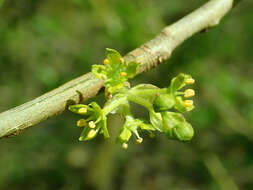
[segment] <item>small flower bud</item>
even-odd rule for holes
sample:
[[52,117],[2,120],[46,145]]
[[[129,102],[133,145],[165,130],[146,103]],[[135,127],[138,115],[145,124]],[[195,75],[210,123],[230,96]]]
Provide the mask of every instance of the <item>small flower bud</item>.
[[192,89],[187,89],[186,91],[185,89],[184,96],[185,98],[189,98],[194,96],[195,95],[195,91]]
[[143,140],[143,138],[139,138],[135,141],[139,144],[141,144]]
[[77,121],[77,126],[80,127],[84,127],[86,124],[86,120],[85,119],[81,119]]
[[127,73],[125,72],[120,72],[120,76],[127,76]]
[[191,140],[194,135],[194,131],[192,127],[189,123],[185,122],[183,123],[179,126],[174,127],[172,130],[172,134],[173,138],[175,138],[181,141],[185,141],[184,142]]
[[84,108],[80,108],[78,111],[78,114],[86,114],[87,112],[87,108],[83,107]]
[[196,81],[192,78],[189,78],[185,80],[185,84],[190,85],[190,84],[194,84],[195,82]]
[[122,146],[123,149],[127,149],[128,148],[128,144],[127,143],[123,143]]
[[123,64],[124,63],[124,59],[122,58],[120,58],[120,62]]
[[105,65],[109,64],[109,60],[108,59],[104,59],[103,64]]
[[95,128],[96,125],[94,121],[90,121],[88,124],[90,128]]
[[186,107],[190,107],[193,106],[193,101],[191,100],[185,100],[184,103],[185,108]]
[[91,130],[90,130],[87,136],[89,139],[93,138],[93,136],[94,138],[97,133],[97,131],[93,129]]

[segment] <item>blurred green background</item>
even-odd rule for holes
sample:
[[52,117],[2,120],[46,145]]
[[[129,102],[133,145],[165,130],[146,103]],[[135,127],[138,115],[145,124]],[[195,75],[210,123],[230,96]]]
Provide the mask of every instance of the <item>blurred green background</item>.
[[[156,68],[137,77],[130,82],[134,84],[143,83],[151,83],[162,87],[168,85],[170,79],[180,72],[192,74],[196,81],[195,89],[197,93],[195,100],[196,109],[190,113],[186,114],[187,120],[191,122],[195,129],[195,138],[189,143],[182,143],[166,139],[165,135],[159,134],[152,140],[146,134],[142,134],[144,141],[141,145],[135,145],[133,141],[126,152],[112,140],[104,140],[101,136],[89,142],[78,142],[80,130],[74,126],[78,116],[67,111],[61,115],[48,120],[14,138],[0,139],[0,189],[11,190],[46,190],[50,189],[71,190],[87,189],[92,190],[191,190],[199,189],[226,190],[240,189],[253,190],[253,27],[253,2],[245,0],[232,10],[222,21],[219,26],[194,36],[177,48],[170,60]],[[153,38],[163,27],[176,21],[204,3],[207,0],[180,0],[174,1],[158,0],[5,0],[0,9],[0,108],[1,112],[30,100],[64,83],[89,71],[92,65],[103,61],[105,47],[114,48],[124,54]],[[114,138],[122,122],[118,116],[111,116],[109,122],[111,134]],[[96,99],[100,102],[103,95],[99,95]]]

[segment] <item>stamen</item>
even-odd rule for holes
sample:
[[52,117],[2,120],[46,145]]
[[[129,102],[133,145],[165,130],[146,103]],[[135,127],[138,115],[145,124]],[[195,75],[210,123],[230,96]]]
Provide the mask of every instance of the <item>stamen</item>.
[[192,89],[187,89],[186,91],[185,89],[184,96],[185,98],[189,98],[194,96],[195,95],[195,91]]
[[143,140],[143,138],[139,138],[135,141],[139,144],[141,144]]
[[95,137],[95,136],[97,132],[97,131],[93,129],[91,130],[90,130],[87,136],[88,138],[92,138]]
[[123,64],[124,63],[124,59],[122,58],[120,58],[120,62]]
[[196,81],[192,78],[189,78],[185,80],[185,84],[190,85],[190,84],[194,84],[195,82]]
[[86,120],[85,119],[81,119],[77,121],[77,126],[80,127],[84,127],[86,124]]
[[90,121],[88,124],[90,128],[95,128],[96,125],[94,121]]
[[120,76],[126,76],[128,74],[125,72],[120,72]]
[[122,146],[123,149],[127,149],[128,148],[128,144],[127,143],[123,143]]
[[110,63],[108,59],[104,59],[103,64],[106,65]]
[[87,108],[83,107],[84,108],[80,108],[78,111],[78,114],[83,114],[87,113]]
[[102,80],[106,80],[107,78],[107,76],[105,75],[103,75],[101,76]]
[[193,101],[191,100],[185,100],[184,103],[185,108],[186,107],[190,107],[193,106]]

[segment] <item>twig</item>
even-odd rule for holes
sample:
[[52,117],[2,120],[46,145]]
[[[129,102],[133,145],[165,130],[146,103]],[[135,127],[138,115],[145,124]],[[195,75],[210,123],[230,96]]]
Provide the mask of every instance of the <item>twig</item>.
[[[96,95],[99,90],[103,87],[103,82],[97,79],[90,73],[88,73],[63,85],[56,89],[20,106],[11,109],[0,114],[0,138],[18,134],[25,129],[35,125],[47,119],[64,111],[67,105],[71,103],[77,103],[81,101],[84,101]],[[194,34],[199,32],[207,28],[212,27],[218,24],[223,16],[233,7],[234,0],[211,0],[201,7],[175,23],[163,29],[160,34],[155,37],[155,38],[129,53],[124,57],[127,62],[134,60],[140,63],[141,65],[138,73],[141,73],[157,65],[170,57],[173,50],[183,42]]]

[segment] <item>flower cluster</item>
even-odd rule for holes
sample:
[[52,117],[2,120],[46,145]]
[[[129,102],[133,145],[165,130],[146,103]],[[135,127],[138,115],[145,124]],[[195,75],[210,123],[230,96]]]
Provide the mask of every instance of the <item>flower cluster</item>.
[[78,127],[82,127],[84,128],[79,139],[80,141],[84,141],[92,139],[96,136],[99,131],[104,134],[105,139],[106,138],[109,138],[109,133],[108,133],[106,120],[107,118],[103,113],[102,109],[100,107],[96,102],[93,102],[88,105],[78,104],[71,106],[69,106],[69,110],[75,113],[82,115],[84,118],[77,121],[77,125]]
[[[165,133],[168,138],[181,141],[188,141],[194,136],[194,131],[190,123],[186,121],[182,113],[190,111],[194,108],[193,101],[189,99],[195,95],[195,91],[192,89],[188,89],[181,91],[186,85],[192,85],[195,81],[191,76],[182,73],[172,79],[168,88],[159,88],[150,84],[141,84],[131,88],[128,86],[124,85],[128,78],[132,78],[137,73],[138,65],[136,62],[126,63],[119,53],[115,50],[110,49],[106,49],[106,58],[104,61],[104,65],[94,65],[92,71],[95,75],[105,81],[106,95],[110,94],[110,96],[102,109],[96,102],[93,102],[88,105],[79,104],[70,106],[69,110],[85,117],[77,121],[77,126],[84,128],[79,139],[80,141],[84,141],[92,139],[99,133],[103,134],[106,139],[109,135],[106,124],[107,116],[110,113],[119,113],[125,121],[124,125],[121,128],[117,140],[125,150],[128,146],[128,142],[133,136],[138,144],[142,143],[143,139],[140,135],[140,131],[147,131],[153,138],[155,130],[164,133]],[[136,103],[146,108],[149,112],[149,121],[144,121],[143,119],[135,118],[131,111],[130,102]]]
[[119,53],[115,50],[107,48],[106,51],[106,57],[107,57],[103,62],[104,65],[93,65],[92,67],[92,71],[95,76],[99,78],[104,80],[104,84],[106,89],[106,93],[114,94],[115,93],[124,86],[124,84],[128,79],[129,78],[133,78],[135,75],[137,71],[139,64],[135,62],[126,63],[125,61]]

